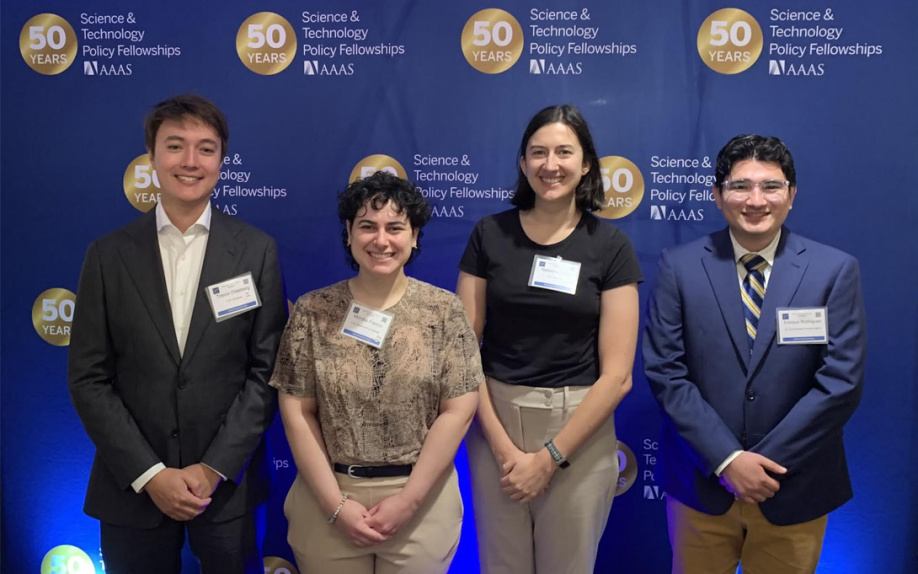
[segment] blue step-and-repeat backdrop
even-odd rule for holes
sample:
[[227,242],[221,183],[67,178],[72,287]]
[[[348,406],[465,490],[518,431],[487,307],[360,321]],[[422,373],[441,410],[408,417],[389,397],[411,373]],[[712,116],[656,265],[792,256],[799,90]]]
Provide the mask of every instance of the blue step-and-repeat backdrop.
[[[712,197],[713,161],[720,146],[737,133],[776,135],[786,141],[797,161],[799,191],[787,224],[794,230],[852,253],[861,261],[871,341],[863,402],[845,430],[856,497],[830,517],[820,573],[891,574],[918,572],[918,373],[918,238],[918,2],[909,1],[787,0],[503,0],[499,2],[412,0],[293,0],[212,2],[109,0],[4,0],[2,7],[2,135],[2,572],[101,574],[98,525],[80,511],[93,450],[70,404],[65,376],[69,328],[82,258],[90,240],[124,224],[155,205],[158,182],[144,150],[142,120],[152,104],[178,93],[193,91],[212,99],[227,113],[233,137],[213,199],[213,206],[270,232],[279,243],[288,299],[350,275],[341,247],[335,195],[353,178],[384,168],[416,182],[435,207],[422,254],[408,273],[448,289],[455,286],[456,264],[477,219],[507,208],[513,193],[519,138],[531,115],[546,105],[569,102],[580,106],[591,126],[602,163],[608,205],[601,211],[632,238],[648,281],[640,288],[644,304],[660,250],[724,226]],[[637,358],[634,389],[616,412],[623,476],[600,551],[597,572],[664,574],[670,567],[663,498],[654,476],[660,419]],[[265,574],[295,574],[281,504],[296,471],[279,423],[269,433],[276,487],[265,521]],[[466,526],[452,573],[478,572],[468,481],[464,480]],[[463,450],[456,463],[467,476]]]

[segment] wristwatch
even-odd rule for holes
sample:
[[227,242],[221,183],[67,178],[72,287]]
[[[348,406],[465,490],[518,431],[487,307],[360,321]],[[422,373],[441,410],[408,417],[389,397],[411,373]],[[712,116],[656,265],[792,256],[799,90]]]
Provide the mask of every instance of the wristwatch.
[[554,444],[552,439],[545,443],[545,446],[556,464],[562,469],[564,469],[570,466],[570,464],[564,456],[560,452]]

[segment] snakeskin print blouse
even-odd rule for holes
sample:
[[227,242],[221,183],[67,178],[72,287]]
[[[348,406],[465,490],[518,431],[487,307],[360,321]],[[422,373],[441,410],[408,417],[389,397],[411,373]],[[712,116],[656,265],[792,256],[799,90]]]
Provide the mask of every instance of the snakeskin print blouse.
[[387,310],[394,318],[381,348],[377,349],[340,333],[352,297],[346,280],[303,295],[298,300],[284,332],[270,385],[289,395],[316,398],[317,414],[330,461],[345,464],[382,465],[411,464],[416,462],[429,429],[438,415],[440,400],[457,397],[475,389],[483,379],[477,340],[459,300],[454,294],[410,277],[407,288],[400,301]]

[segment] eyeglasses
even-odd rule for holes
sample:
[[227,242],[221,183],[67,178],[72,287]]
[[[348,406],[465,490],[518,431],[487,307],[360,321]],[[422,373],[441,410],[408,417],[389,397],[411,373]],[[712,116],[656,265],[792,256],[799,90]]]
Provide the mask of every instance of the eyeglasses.
[[790,181],[771,179],[757,182],[746,179],[740,179],[736,180],[725,180],[722,185],[722,188],[732,193],[745,194],[749,194],[757,187],[766,195],[781,193],[788,190],[790,185]]

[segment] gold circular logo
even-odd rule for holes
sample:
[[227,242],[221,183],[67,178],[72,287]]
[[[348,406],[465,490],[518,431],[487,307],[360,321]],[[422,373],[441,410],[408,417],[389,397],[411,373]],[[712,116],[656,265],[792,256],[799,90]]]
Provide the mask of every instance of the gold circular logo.
[[34,328],[40,337],[50,344],[57,346],[68,346],[70,342],[72,320],[75,307],[75,294],[64,288],[52,288],[41,293],[35,301],[32,310],[32,320]]
[[760,55],[763,47],[763,33],[755,18],[743,10],[732,8],[725,8],[712,13],[702,24],[697,37],[697,47],[700,57],[709,68],[723,74],[736,74],[744,71],[753,65]]
[[600,169],[605,197],[604,207],[595,213],[599,216],[608,219],[617,219],[627,216],[635,210],[642,200],[644,193],[644,180],[640,171],[634,163],[624,157],[616,156],[607,156],[600,159]]
[[149,154],[145,153],[137,157],[128,165],[123,177],[123,186],[125,195],[131,205],[140,211],[147,212],[154,207],[160,198],[160,184],[156,173],[150,161]]
[[64,19],[54,14],[48,13],[41,13],[28,20],[22,28],[19,41],[21,55],[28,66],[35,71],[44,75],[54,75],[59,74],[68,69],[73,62],[77,53],[78,46],[77,37],[71,25]]
[[295,57],[297,49],[296,36],[294,30],[287,20],[278,14],[270,12],[259,12],[246,19],[237,31],[236,44],[237,54],[244,65],[253,72],[263,75],[274,75],[286,69]]
[[618,441],[618,457],[619,473],[615,496],[620,496],[629,490],[636,480],[638,468],[636,457],[631,449],[622,441]]
[[517,61],[523,52],[524,42],[523,31],[517,20],[508,12],[498,9],[485,9],[476,13],[466,22],[461,34],[461,47],[464,55],[469,64],[478,71],[489,74],[498,74],[510,69]]
[[297,569],[289,562],[284,559],[279,557],[270,556],[264,558],[264,570],[265,574],[299,574]]
[[44,557],[41,564],[40,569],[41,574],[96,574],[96,570],[92,561],[86,553],[78,547],[69,545],[60,545],[50,550]]
[[376,154],[367,157],[362,160],[355,166],[350,175],[349,183],[372,175],[378,171],[384,171],[403,179],[407,179],[407,173],[400,163],[395,159],[387,155],[381,154]]

